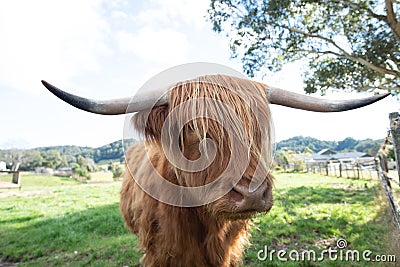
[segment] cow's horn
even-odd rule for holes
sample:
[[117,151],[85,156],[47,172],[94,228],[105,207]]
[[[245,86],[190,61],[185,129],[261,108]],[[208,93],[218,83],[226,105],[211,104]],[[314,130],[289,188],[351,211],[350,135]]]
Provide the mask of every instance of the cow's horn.
[[42,84],[51,92],[59,98],[71,105],[77,108],[90,112],[98,114],[109,115],[115,115],[135,112],[151,108],[155,105],[160,105],[167,104],[167,98],[165,94],[162,98],[159,97],[163,95],[163,92],[152,92],[147,94],[143,94],[138,96],[123,98],[108,100],[94,100],[81,97],[68,93],[42,80]]
[[[93,113],[107,115],[115,115],[135,112],[151,108],[151,107],[166,104],[168,103],[167,95],[163,95],[164,91],[156,91],[138,96],[108,100],[94,100],[81,97],[68,93],[42,80],[43,85],[51,92],[59,98],[71,105],[77,108]],[[365,98],[352,100],[326,100],[304,95],[265,85],[266,88],[268,101],[272,104],[280,105],[305,110],[319,112],[339,112],[359,108],[373,103],[386,97],[391,93],[386,93],[381,95],[377,95]]]
[[267,98],[270,103],[289,107],[299,109],[318,112],[337,112],[355,109],[368,105],[387,97],[390,93],[382,94],[360,99],[346,100],[329,100],[321,99],[288,91],[282,89],[266,86]]

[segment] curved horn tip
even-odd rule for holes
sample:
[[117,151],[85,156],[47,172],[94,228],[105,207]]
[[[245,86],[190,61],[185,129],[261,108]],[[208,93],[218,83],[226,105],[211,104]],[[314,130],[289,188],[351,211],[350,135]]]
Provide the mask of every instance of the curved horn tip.
[[374,103],[375,102],[379,101],[387,97],[388,96],[392,94],[389,92],[384,92],[386,93],[380,94],[379,93],[371,97],[371,98],[375,98],[375,99]]
[[143,97],[136,98],[135,105],[129,106],[131,102],[132,97],[121,98],[117,99],[103,100],[98,100],[90,99],[78,96],[64,91],[41,79],[42,84],[53,94],[60,99],[73,106],[79,109],[89,112],[97,114],[106,115],[115,115],[126,114],[128,111],[128,106],[129,108],[129,113],[131,113],[147,109],[153,106],[153,104],[156,102],[151,99]]
[[338,112],[350,110],[362,107],[376,102],[381,100],[391,94],[390,92],[386,92],[381,94],[377,94],[366,98],[349,100],[330,100],[320,99],[313,97],[300,94],[277,88],[266,86],[267,92],[267,97],[270,103],[299,109],[317,112]]
[[53,88],[54,90],[54,86],[44,80],[41,80],[41,82],[47,89],[51,91]]
[[49,83],[44,80],[41,80],[41,83],[45,86],[49,84]]
[[[389,92],[385,92],[387,93],[382,94],[381,100],[382,99],[392,94]],[[378,93],[378,95],[379,95],[379,94]]]

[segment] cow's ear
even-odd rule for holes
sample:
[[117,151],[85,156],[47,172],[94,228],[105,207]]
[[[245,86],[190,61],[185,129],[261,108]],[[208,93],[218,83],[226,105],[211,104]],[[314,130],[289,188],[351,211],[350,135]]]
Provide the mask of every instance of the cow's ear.
[[150,112],[146,111],[136,113],[132,118],[132,122],[134,127],[139,133],[144,135],[147,140],[153,140],[157,141],[160,140],[162,128],[168,114],[168,105],[163,105],[159,106],[153,108]]

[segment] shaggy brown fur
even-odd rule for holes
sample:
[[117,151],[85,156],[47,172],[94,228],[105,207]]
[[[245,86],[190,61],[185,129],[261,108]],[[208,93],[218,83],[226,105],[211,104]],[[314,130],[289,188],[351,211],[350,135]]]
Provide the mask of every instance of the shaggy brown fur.
[[[243,251],[248,242],[248,219],[256,212],[251,210],[243,212],[236,211],[237,192],[231,191],[220,198],[206,205],[195,207],[181,207],[164,204],[143,191],[137,182],[143,183],[163,194],[173,194],[169,192],[163,192],[163,188],[157,187],[156,180],[157,175],[174,184],[187,187],[206,185],[221,177],[221,184],[229,184],[234,177],[240,177],[239,184],[248,186],[253,179],[268,184],[266,213],[272,206],[272,197],[271,190],[273,178],[268,171],[272,157],[271,124],[270,113],[263,88],[250,81],[226,76],[216,75],[201,77],[194,80],[177,84],[169,93],[169,105],[157,107],[148,112],[140,112],[133,117],[133,125],[146,136],[146,142],[134,145],[126,152],[126,162],[128,170],[125,174],[121,195],[120,207],[127,226],[132,232],[138,235],[141,250],[145,253],[141,261],[146,266],[236,266],[240,264]],[[174,144],[178,146],[183,155],[192,162],[214,154],[212,162],[199,171],[191,172],[184,169],[191,163],[173,164],[167,159],[165,148],[170,149]],[[168,134],[162,137],[162,127],[166,122]],[[181,104],[195,98],[197,102],[186,106]],[[215,146],[209,145],[205,140],[212,140]],[[213,190],[224,190],[218,184]],[[178,132],[176,143],[173,135]],[[211,103],[206,99],[217,100]],[[230,163],[231,156],[236,160]],[[177,109],[182,108],[177,112],[172,112]]]

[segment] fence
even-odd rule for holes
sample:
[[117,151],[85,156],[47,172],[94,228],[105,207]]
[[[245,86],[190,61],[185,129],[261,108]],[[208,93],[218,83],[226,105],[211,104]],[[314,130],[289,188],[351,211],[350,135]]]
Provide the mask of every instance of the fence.
[[[377,156],[379,164],[377,164],[378,168],[378,173],[387,197],[389,207],[392,213],[392,218],[394,223],[400,231],[400,210],[399,201],[393,193],[396,192],[392,187],[392,184],[398,188],[400,185],[399,181],[400,177],[400,118],[399,113],[395,112],[389,114],[390,124],[390,129],[389,133],[384,142]],[[391,143],[393,144],[394,152],[397,164],[398,179],[394,179],[389,177],[389,173],[386,156],[387,154],[386,150],[386,146]]]
[[393,194],[392,188],[391,184],[394,183],[398,185],[399,187],[399,183],[395,180],[389,177],[387,172],[386,171],[382,169],[381,165],[379,163],[378,170],[379,177],[382,183],[382,185],[385,191],[389,206],[390,209],[392,213],[392,218],[394,223],[400,231],[400,207],[397,201],[395,196]]
[[394,148],[394,152],[397,164],[397,168],[399,179],[400,182],[400,116],[398,112],[394,112],[389,114],[390,124],[390,133],[392,141]]
[[378,178],[378,175],[376,167],[376,162],[372,157],[367,159],[361,159],[349,162],[343,161],[332,161],[314,162],[310,162],[306,163],[307,168],[307,172],[318,173],[322,175],[352,178]]
[[8,182],[0,181],[0,189],[6,189],[19,188],[20,190],[21,186],[20,173],[19,171],[0,171],[0,174],[6,173],[7,175],[8,173],[12,174],[11,181]]

